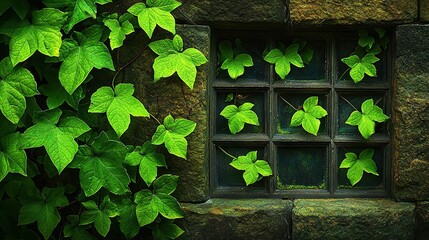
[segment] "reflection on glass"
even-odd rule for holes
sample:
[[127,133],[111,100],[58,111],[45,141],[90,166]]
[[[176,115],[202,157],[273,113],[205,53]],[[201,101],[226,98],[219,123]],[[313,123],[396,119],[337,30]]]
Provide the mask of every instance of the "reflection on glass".
[[278,151],[277,176],[277,189],[283,190],[298,189],[326,189],[326,184],[325,179],[327,155],[325,147],[316,147],[279,147]]
[[[382,148],[374,148],[375,151],[372,159],[374,160],[377,166],[377,171],[379,174],[379,176],[375,176],[375,175],[364,172],[362,179],[358,183],[353,186],[351,186],[350,182],[347,177],[347,173],[348,169],[342,169],[338,168],[338,189],[339,188],[361,189],[362,188],[384,188],[383,180],[384,176],[383,152]],[[354,152],[358,157],[361,152],[368,148],[362,147],[359,148],[355,147],[338,147],[338,167],[339,167],[341,163],[345,158],[345,153],[350,152]]]
[[[291,107],[298,109],[303,109],[302,105],[307,98],[311,96],[318,96],[318,105],[322,106],[327,111],[327,96],[320,94],[308,94],[310,93],[296,94],[287,93],[285,94],[279,94],[278,100],[278,113],[276,125],[277,133],[281,134],[305,133],[311,135],[305,131],[301,126],[295,127],[291,127],[290,124],[293,114],[297,111]],[[318,135],[327,133],[326,124],[327,120],[327,116],[320,119],[321,123],[319,130]],[[286,104],[285,100],[288,102]]]
[[[224,153],[216,146],[216,154],[217,174],[218,184],[219,186],[240,187],[245,187],[246,185],[242,175],[244,171],[240,171],[236,169],[228,164],[233,160],[230,156],[228,156]],[[234,156],[237,157],[241,155],[245,155],[251,151],[258,151],[258,159],[269,160],[264,158],[264,147],[253,147],[245,146],[233,147],[229,147],[221,146],[225,151]],[[265,178],[249,186],[250,187],[264,187]]]
[[[256,93],[242,92],[233,91],[229,92],[222,92],[218,93],[217,97],[216,124],[217,134],[230,134],[230,131],[228,127],[228,120],[219,114],[225,107],[229,105],[234,104],[238,107],[244,103],[247,102],[254,104],[252,109],[258,116],[260,126],[245,124],[244,129],[238,133],[263,133],[265,128],[265,113],[264,115],[265,107],[264,93]],[[226,102],[228,95],[232,93],[234,98],[228,102]]]

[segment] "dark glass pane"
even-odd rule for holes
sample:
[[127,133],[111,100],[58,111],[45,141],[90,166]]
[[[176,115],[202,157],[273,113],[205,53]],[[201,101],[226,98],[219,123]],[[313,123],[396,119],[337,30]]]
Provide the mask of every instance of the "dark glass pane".
[[[225,107],[229,105],[234,104],[238,107],[244,103],[247,102],[254,104],[252,109],[258,116],[259,126],[245,124],[244,129],[238,133],[263,133],[265,130],[265,102],[264,93],[261,93],[232,91],[230,92],[219,92],[217,96],[216,117],[217,121],[216,122],[217,133],[222,134],[231,134],[228,125],[228,120],[222,116],[220,114]],[[235,99],[230,102],[225,102],[229,93],[233,93]]]
[[[379,94],[366,95],[360,94],[361,95],[343,94],[345,95],[339,94],[339,105],[338,103],[339,110],[338,127],[339,125],[338,133],[343,134],[360,135],[358,130],[358,126],[353,126],[346,124],[346,122],[350,115],[355,109],[351,105],[351,104],[361,112],[361,107],[362,103],[368,99],[373,99],[374,103],[375,104],[383,109],[383,107],[385,104],[384,97]],[[376,123],[376,127],[375,132],[378,133],[387,133],[386,127],[386,123]],[[382,111],[387,115],[385,110]],[[346,102],[349,101],[350,103]]]
[[[218,186],[241,187],[245,187],[246,185],[243,176],[244,171],[237,170],[228,164],[234,159],[224,153],[216,146],[216,157]],[[233,147],[229,147],[221,146],[225,151],[232,155],[236,157],[246,154],[251,151],[257,151],[258,159],[263,160],[269,160],[264,157],[264,147],[251,147],[247,146]],[[250,187],[264,187],[265,179],[265,178],[249,186]]]
[[[290,73],[286,76],[286,80],[309,80],[324,81],[326,80],[325,69],[325,49],[326,43],[323,41],[307,41],[307,45],[314,51],[313,57],[309,64],[305,64],[305,68],[299,68],[291,65],[291,69]],[[282,80],[278,76],[277,77],[278,80]]]
[[[226,40],[230,41],[233,47],[234,53],[234,58],[240,54],[249,54],[252,58],[254,66],[250,67],[246,67],[243,75],[234,80],[229,77],[227,70],[223,70],[219,67],[223,64],[219,63],[218,67],[218,71],[217,78],[220,79],[235,81],[239,81],[241,79],[246,79],[258,81],[268,81],[265,72],[267,68],[267,63],[263,59],[262,54],[267,45],[266,41],[262,38],[257,37],[249,37],[238,37],[236,38],[230,37],[223,39],[221,39],[218,43]],[[241,42],[239,45],[235,44],[237,39]]]
[[[328,111],[327,106],[327,94],[322,94],[318,93],[316,94],[304,93],[300,94],[294,93],[285,93],[283,94],[279,94],[278,99],[278,112],[276,126],[278,133],[282,134],[305,133],[311,135],[305,131],[302,126],[294,127],[290,126],[291,119],[296,110],[292,108],[289,104],[298,109],[302,109],[302,105],[307,98],[313,96],[318,96],[318,104]],[[326,125],[328,116],[320,119],[321,122],[318,134],[327,134],[327,129]]]
[[[364,172],[362,179],[355,186],[351,186],[350,182],[347,177],[347,173],[348,169],[338,168],[338,188],[350,188],[354,189],[369,188],[384,188],[383,180],[384,176],[384,166],[383,162],[384,156],[383,149],[378,147],[376,148],[370,147],[375,150],[373,158],[372,158],[375,162],[377,166],[377,171],[379,174],[379,176],[375,176],[375,175]],[[358,156],[362,151],[366,149],[365,147],[338,147],[338,167],[339,167],[342,161],[346,158],[345,153],[349,152],[353,152]]]
[[[337,73],[338,77],[338,81],[344,81],[354,83],[351,78],[349,74],[349,67],[344,63],[340,60],[343,58],[349,57],[354,51],[357,45],[358,39],[354,40],[343,40],[337,41],[337,47],[338,58],[337,62],[338,66],[338,71]],[[370,77],[366,75],[360,83],[380,82],[386,81],[386,64],[385,49],[381,54],[375,55],[381,60],[374,64],[377,70],[377,77]]]
[[309,147],[302,147],[292,146],[290,147],[279,147],[277,154],[277,189],[283,190],[288,189],[326,189],[326,170],[327,154],[326,147],[319,147],[315,146]]

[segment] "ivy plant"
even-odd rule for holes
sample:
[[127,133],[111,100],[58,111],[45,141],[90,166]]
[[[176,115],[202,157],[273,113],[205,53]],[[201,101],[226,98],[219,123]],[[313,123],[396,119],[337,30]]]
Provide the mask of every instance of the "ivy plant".
[[351,70],[350,71],[350,75],[354,82],[357,83],[363,80],[364,76],[367,75],[371,77],[377,77],[376,68],[374,64],[374,63],[378,62],[380,59],[375,56],[375,55],[371,53],[367,53],[361,60],[358,55],[353,55],[349,57],[341,59],[341,61],[347,65]]
[[321,122],[318,120],[324,117],[328,114],[326,110],[318,104],[318,96],[311,96],[304,101],[303,106],[303,110],[297,110],[293,115],[291,119],[290,126],[296,127],[297,126],[301,126],[307,132],[316,136],[319,130]]
[[250,185],[262,179],[262,177],[267,177],[272,175],[272,170],[270,166],[267,161],[263,160],[257,160],[257,151],[252,151],[243,156],[239,156],[231,161],[230,165],[236,169],[244,171],[243,176],[244,181],[245,179],[246,186]]
[[[133,238],[142,232],[152,233],[154,239],[176,239],[184,232],[173,220],[184,216],[177,200],[171,195],[176,188],[180,177],[166,173],[160,174],[158,168],[166,167],[170,154],[186,159],[188,143],[186,139],[195,129],[196,125],[194,121],[168,115],[161,124],[134,94],[135,86],[123,78],[121,72],[142,55],[150,56],[147,46],[159,55],[152,64],[155,81],[169,77],[175,73],[192,89],[196,79],[197,67],[207,62],[207,58],[196,48],[184,48],[184,40],[176,34],[175,20],[171,12],[182,4],[174,0],[149,0],[137,3],[126,9],[120,8],[120,1],[104,0],[55,0],[15,1],[5,0],[0,5],[0,210],[0,239],[16,238],[21,239],[100,239]],[[125,142],[123,135],[128,131],[132,117],[144,117],[157,124],[156,132],[149,132],[145,139]],[[142,51],[125,63],[121,50],[127,39],[140,31],[150,37],[142,42]],[[149,40],[155,35],[158,26],[167,31],[157,35],[155,42]]]
[[374,105],[373,99],[368,99],[362,103],[361,108],[361,112],[356,109],[356,110],[352,112],[346,121],[346,124],[353,126],[358,126],[358,130],[365,139],[369,139],[369,137],[375,133],[375,128],[376,122],[381,123],[386,121],[390,118],[384,114],[382,109],[376,105]]
[[[232,79],[236,79],[244,74],[245,67],[253,67],[253,59],[249,54],[245,53],[237,53],[242,51],[242,47],[237,47],[237,49],[233,49],[232,45],[230,41],[223,41],[218,44],[219,51],[219,55],[218,53],[220,68],[223,70],[227,70],[229,75]],[[237,39],[236,45],[241,45]]]
[[257,114],[252,110],[253,106],[255,105],[249,102],[246,102],[244,103],[238,107],[237,106],[232,104],[227,106],[221,111],[220,115],[228,119],[228,125],[229,129],[232,134],[235,134],[241,131],[246,123],[252,125],[259,126],[259,122]]
[[347,173],[347,177],[352,185],[353,186],[359,182],[362,179],[364,171],[365,172],[378,176],[377,168],[376,164],[372,158],[374,154],[374,149],[365,149],[359,154],[359,158],[354,152],[347,152],[345,155],[346,158],[340,163],[340,168],[344,168],[348,169]]
[[306,41],[296,40],[286,48],[283,44],[279,44],[280,46],[279,48],[275,48],[268,52],[268,53],[264,58],[265,61],[271,64],[275,64],[275,71],[280,78],[284,80],[291,70],[291,65],[299,68],[303,68],[305,64],[309,64],[313,57],[314,51],[307,45]]

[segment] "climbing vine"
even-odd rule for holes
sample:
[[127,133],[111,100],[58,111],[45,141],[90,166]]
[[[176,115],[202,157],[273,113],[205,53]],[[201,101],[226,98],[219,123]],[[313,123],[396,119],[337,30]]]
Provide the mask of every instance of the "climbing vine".
[[[121,66],[112,57],[128,37],[142,30],[149,37],[149,41],[144,43],[158,56],[153,63],[154,81],[169,77],[175,74],[192,90],[196,77],[197,67],[207,62],[206,57],[196,48],[183,49],[183,40],[176,32],[175,20],[171,12],[180,6],[180,2],[173,0],[148,0],[134,4],[124,12],[116,12],[122,1],[104,0],[70,0],[66,1],[48,0],[15,0],[0,4],[0,213],[0,239],[39,239],[94,239],[102,237],[113,239],[133,238],[140,233],[146,235],[150,231],[155,239],[175,239],[184,232],[173,221],[184,216],[177,200],[171,195],[177,187],[178,176],[167,174],[159,175],[158,167],[166,168],[168,163],[162,152],[163,147],[172,155],[187,159],[187,137],[195,130],[196,122],[178,117],[166,116],[162,124],[134,95],[135,88],[134,84],[114,82],[119,73],[131,63]],[[160,124],[151,138],[137,146],[125,145],[121,137],[130,127],[131,117],[151,118]],[[110,82],[104,82],[93,76],[100,69],[106,69],[116,73]],[[158,28],[165,30],[169,38],[151,41]],[[107,85],[92,90],[101,83]]]

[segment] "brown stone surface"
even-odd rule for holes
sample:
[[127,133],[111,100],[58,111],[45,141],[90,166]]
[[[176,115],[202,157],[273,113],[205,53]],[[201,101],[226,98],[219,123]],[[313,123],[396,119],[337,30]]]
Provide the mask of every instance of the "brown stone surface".
[[420,0],[419,2],[420,6],[419,11],[420,9],[420,20],[425,22],[429,22],[429,0]]
[[[148,48],[144,49],[149,40],[144,33],[140,32],[136,37],[127,42],[127,48],[121,51],[119,56],[123,64],[137,55],[144,48],[143,54],[123,71],[123,75],[118,76],[118,81],[124,80],[135,84],[136,90],[135,96],[141,100],[148,110],[152,114],[162,122],[165,116],[170,114],[175,118],[184,118],[189,119],[197,123],[196,129],[188,138],[188,156],[186,160],[167,155],[168,172],[179,175],[180,177],[177,190],[174,194],[179,201],[190,202],[198,202],[205,201],[208,196],[208,164],[207,155],[208,149],[207,142],[208,132],[207,93],[206,89],[210,68],[208,63],[199,67],[195,84],[194,90],[190,90],[175,74],[171,77],[154,83],[152,65],[156,55]],[[177,33],[183,37],[185,48],[193,47],[199,49],[209,60],[210,46],[210,28],[203,26],[177,25]],[[133,120],[132,124],[124,136],[128,142],[141,143],[150,139],[157,126],[156,121],[139,118]]]
[[418,204],[417,202],[415,213],[416,211],[416,223],[417,225],[416,230],[415,239],[420,240],[427,240],[429,236],[429,202],[419,202]]
[[292,25],[310,25],[308,24],[325,25],[342,24],[346,25],[357,24],[394,24],[411,22],[417,18],[418,0],[329,0],[289,0],[290,4],[289,6]]
[[394,128],[393,135],[393,153],[392,157],[393,177],[393,195],[397,200],[410,201],[420,201],[429,200],[429,98],[429,25],[404,25],[398,27],[396,33],[396,52],[394,68],[394,83],[395,89],[393,99],[393,115],[392,119]]
[[233,239],[258,240],[284,239],[285,240],[290,239],[290,219],[292,207],[292,201],[277,199],[211,199],[203,204],[182,204],[185,214],[185,218],[177,221],[180,226],[186,231],[181,239],[193,240],[214,239],[212,240]]
[[299,199],[294,202],[294,207],[292,213],[292,239],[306,240],[309,239],[343,239],[347,240],[360,239],[370,239],[375,240],[396,239],[400,240],[413,239],[414,235],[414,226],[415,222],[414,213],[415,206],[411,203],[401,203],[386,199]]

